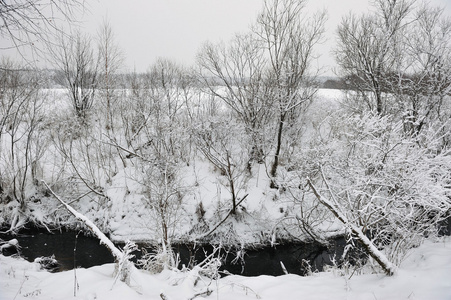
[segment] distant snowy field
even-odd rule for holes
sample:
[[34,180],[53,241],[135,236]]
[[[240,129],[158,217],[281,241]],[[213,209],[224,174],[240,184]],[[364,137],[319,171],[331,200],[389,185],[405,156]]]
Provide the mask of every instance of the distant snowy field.
[[435,244],[429,241],[413,251],[403,263],[395,276],[389,277],[379,274],[348,274],[343,277],[342,271],[333,269],[306,277],[287,275],[278,277],[264,276],[255,277],[229,276],[216,281],[199,281],[195,287],[187,273],[165,271],[157,276],[135,269],[131,279],[131,287],[120,281],[115,282],[113,277],[114,263],[85,269],[76,269],[78,289],[74,298],[74,270],[57,273],[49,273],[40,269],[38,263],[30,263],[22,259],[0,256],[0,299],[60,299],[90,299],[107,300],[162,299],[160,294],[164,294],[167,299],[191,299],[195,295],[204,291],[208,287],[212,292],[208,297],[195,297],[201,299],[237,300],[246,299],[321,299],[392,300],[405,299],[442,300],[451,299],[451,242],[449,238]]

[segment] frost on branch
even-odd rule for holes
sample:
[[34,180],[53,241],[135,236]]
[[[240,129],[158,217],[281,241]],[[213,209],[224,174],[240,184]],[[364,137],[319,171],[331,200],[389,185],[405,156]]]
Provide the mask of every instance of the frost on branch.
[[330,137],[323,147],[329,149],[326,155],[316,158],[315,162],[320,166],[316,174],[311,172],[310,187],[318,200],[327,207],[362,241],[355,229],[359,229],[364,237],[368,238],[376,250],[382,250],[388,260],[394,265],[399,265],[411,249],[420,245],[424,239],[437,236],[444,222],[451,212],[451,158],[448,145],[449,133],[443,133],[444,124],[425,125],[420,133],[414,136],[405,133],[402,121],[367,113],[361,116],[355,115],[347,115],[333,120]]
[[362,231],[359,227],[352,223],[348,221],[346,215],[341,212],[340,208],[336,205],[335,201],[327,199],[320,195],[313,184],[309,178],[308,183],[313,192],[319,201],[327,207],[338,219],[356,235],[358,239],[363,245],[365,249],[372,258],[376,260],[381,267],[382,267],[386,274],[390,276],[394,274],[396,270],[396,266],[391,263],[382,252],[380,252]]
[[85,224],[91,231],[94,234],[99,238],[101,244],[105,245],[114,257],[117,265],[116,268],[116,279],[120,277],[120,280],[129,284],[131,270],[133,267],[133,263],[129,261],[132,257],[130,253],[136,249],[134,244],[129,242],[125,245],[124,251],[119,250],[107,236],[90,220],[85,216],[78,212],[58,196],[53,191],[47,184],[48,183],[43,182],[46,187],[65,208],[77,219]]

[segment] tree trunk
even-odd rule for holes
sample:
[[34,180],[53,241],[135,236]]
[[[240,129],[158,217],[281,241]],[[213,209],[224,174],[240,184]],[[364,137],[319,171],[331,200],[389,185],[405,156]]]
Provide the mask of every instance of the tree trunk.
[[281,148],[282,138],[283,128],[286,116],[286,113],[281,113],[280,116],[277,139],[276,151],[274,156],[274,160],[271,169],[270,173],[271,179],[271,185],[272,189],[277,187],[274,181],[274,179],[277,174],[277,170],[279,163],[279,157]]
[[237,206],[236,201],[237,203],[236,198],[235,189],[233,176],[232,174],[230,156],[228,152],[227,153],[227,176],[229,180],[230,188],[232,199],[232,205],[231,214],[236,214],[236,208]]

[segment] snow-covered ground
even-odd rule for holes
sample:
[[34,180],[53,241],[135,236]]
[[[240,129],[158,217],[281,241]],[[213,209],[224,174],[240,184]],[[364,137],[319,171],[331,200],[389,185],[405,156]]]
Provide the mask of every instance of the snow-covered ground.
[[[0,256],[0,300],[7,299],[191,299],[209,289],[208,299],[420,299],[451,299],[451,239],[447,238],[447,242],[433,243],[429,241],[412,251],[393,278],[367,269],[363,273],[333,269],[306,277],[287,275],[279,277],[262,276],[256,277],[229,276],[216,281],[205,278],[193,287],[193,272],[167,271],[154,275],[138,270],[133,271],[130,286],[114,278],[114,264],[57,273],[49,273],[39,269],[39,264],[27,262],[23,259]],[[181,189],[184,193],[181,207],[176,206],[169,216],[175,220],[171,225],[169,234],[173,241],[184,240],[196,241],[201,239],[205,233],[214,228],[211,240],[219,244],[228,243],[238,245],[264,244],[293,236],[302,239],[304,234],[297,223],[292,224],[290,216],[300,213],[291,193],[270,189],[267,165],[254,163],[249,175],[241,175],[237,199],[247,198],[239,206],[237,216],[227,218],[231,204],[230,193],[223,175],[199,154],[179,170]],[[100,166],[98,174],[87,173],[100,186],[107,197],[83,196],[86,191],[70,192],[77,186],[70,175],[71,166],[60,159],[54,146],[49,146],[42,163],[42,179],[49,183],[57,193],[98,226],[114,241],[148,241],[159,242],[161,237],[158,221],[153,210],[146,206],[144,184],[147,179],[143,177],[139,159],[135,157],[127,158],[127,166],[121,167],[107,181],[101,173]],[[0,223],[10,224],[19,228],[21,215],[43,223],[57,222],[72,224],[74,220],[66,211],[59,209],[59,202],[52,197],[41,192],[40,197],[27,203],[27,214],[16,214],[18,203],[13,201],[0,208]],[[342,93],[336,90],[319,90],[317,101],[311,106],[304,123],[304,138],[308,140],[325,116],[333,114]],[[316,230],[324,237],[338,233],[343,227],[336,219],[325,216],[317,217],[322,211],[312,210],[316,214],[309,214]],[[281,183],[293,181],[293,176],[283,164],[278,170]],[[64,120],[63,129],[71,128],[70,120],[56,115],[49,122],[52,128],[56,126],[52,121]],[[100,154],[107,144],[93,137],[90,142],[99,146],[94,154],[102,158]],[[103,126],[91,127],[92,135],[102,137]],[[49,107],[55,106],[63,91],[55,91],[53,101]],[[80,149],[76,154],[83,158],[85,146],[80,139],[73,139],[80,142]],[[79,166],[83,172],[85,160],[81,159]],[[122,166],[122,162],[116,157],[116,166]],[[301,198],[308,209],[308,198]],[[87,170],[96,169],[93,161]],[[32,195],[37,192],[32,188],[28,194]],[[144,145],[147,140],[143,139],[138,145]],[[11,219],[11,215],[17,215],[16,219]],[[66,107],[59,107],[59,113]]]
[[[401,266],[396,275],[389,277],[379,274],[359,274],[351,272],[344,277],[341,270],[331,269],[327,272],[315,273],[311,276],[301,277],[296,275],[247,277],[233,275],[214,281],[206,279],[193,286],[192,277],[188,273],[165,271],[155,276],[140,270],[133,270],[130,286],[113,278],[114,263],[85,269],[80,269],[58,273],[51,273],[39,269],[38,263],[30,263],[20,258],[5,257],[0,255],[0,299],[105,299],[111,300],[120,299],[162,299],[160,294],[164,294],[165,299],[190,299],[198,293],[204,292],[207,288],[212,291],[209,296],[203,295],[204,299],[238,300],[243,299],[349,299],[368,300],[407,299],[442,300],[451,299],[451,247],[450,238],[443,241],[434,243],[429,241],[413,250]],[[78,287],[74,298],[75,281]],[[197,299],[203,299],[200,295]]]
[[[51,186],[57,194],[73,204],[74,208],[91,220],[105,232],[109,234],[110,239],[117,242],[134,241],[159,242],[161,238],[160,229],[153,212],[145,202],[146,186],[140,159],[136,158],[126,158],[127,167],[122,167],[122,162],[117,155],[111,164],[118,166],[113,176],[107,180],[102,170],[106,168],[104,161],[97,161],[100,152],[107,152],[108,145],[98,141],[105,135],[103,127],[95,120],[103,115],[99,113],[93,119],[89,131],[95,138],[89,140],[95,144],[88,146],[82,138],[74,140],[75,164],[84,177],[89,178],[99,186],[108,197],[108,201],[100,199],[77,180],[72,167],[52,142],[48,142],[46,150],[40,160],[39,178]],[[281,194],[276,190],[269,188],[270,182],[268,175],[269,162],[265,164],[253,164],[252,175],[241,174],[237,180],[236,192],[238,199],[248,195],[239,207],[239,221],[229,217],[225,225],[215,229],[215,237],[209,236],[216,243],[229,243],[243,245],[254,245],[265,244],[276,239],[290,239],[293,234],[303,240],[303,234],[290,227],[290,233],[286,234],[289,224],[285,224],[292,213],[298,211],[288,193]],[[183,194],[183,205],[173,211],[170,233],[172,241],[196,240],[205,235],[205,228],[213,228],[225,217],[231,206],[231,198],[228,184],[223,175],[199,153],[191,159],[189,166],[180,166],[178,176]],[[19,228],[29,221],[39,223],[72,226],[76,220],[63,209],[53,196],[43,196],[31,182],[26,188],[27,196],[37,198],[36,202],[28,201],[26,213],[18,213],[18,202],[12,201],[0,207],[0,224]],[[72,118],[72,113],[63,89],[44,90],[45,99],[43,112],[53,112],[44,116],[48,124],[46,134],[55,135],[55,128],[60,128],[63,136],[69,135],[77,123]],[[335,109],[334,106],[342,96],[339,90],[320,89],[305,121],[306,135],[313,131],[316,122]],[[317,226],[326,234],[331,232],[334,236],[340,228],[334,221],[326,220]],[[290,177],[284,168],[280,167],[281,176]],[[205,214],[199,217],[198,211],[201,206]],[[121,133],[121,124],[118,120],[117,129]],[[116,137],[122,145],[126,145],[120,137]],[[87,158],[88,154],[93,157],[92,161]],[[144,139],[142,144],[148,141]]]

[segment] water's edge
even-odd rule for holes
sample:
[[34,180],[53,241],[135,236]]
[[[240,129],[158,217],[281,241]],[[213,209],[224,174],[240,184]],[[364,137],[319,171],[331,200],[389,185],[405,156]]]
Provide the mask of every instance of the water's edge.
[[[268,245],[245,249],[237,248],[221,249],[219,254],[222,262],[221,271],[247,276],[270,275],[276,276],[285,274],[281,266],[281,261],[289,273],[303,275],[311,271],[321,271],[325,265],[331,265],[334,257],[340,258],[343,253],[346,243],[344,237],[337,237],[330,240],[328,246],[317,243],[285,243],[274,246]],[[81,231],[76,231],[68,229],[55,230],[50,233],[45,229],[35,228],[23,229],[16,235],[0,234],[0,239],[4,240],[17,239],[20,247],[19,254],[30,262],[39,257],[48,257],[53,255],[58,262],[57,271],[69,270],[78,267],[88,268],[94,266],[114,262],[114,258],[105,246],[101,245],[97,238],[86,235]],[[179,254],[180,265],[189,266],[200,262],[213,251],[215,245],[203,245],[187,243],[173,245],[174,252]],[[135,260],[141,257],[143,247],[152,252],[152,247],[139,244],[140,251],[135,252]],[[10,255],[15,251],[7,248],[3,250],[3,255]],[[124,243],[116,243],[118,247],[123,248]]]

